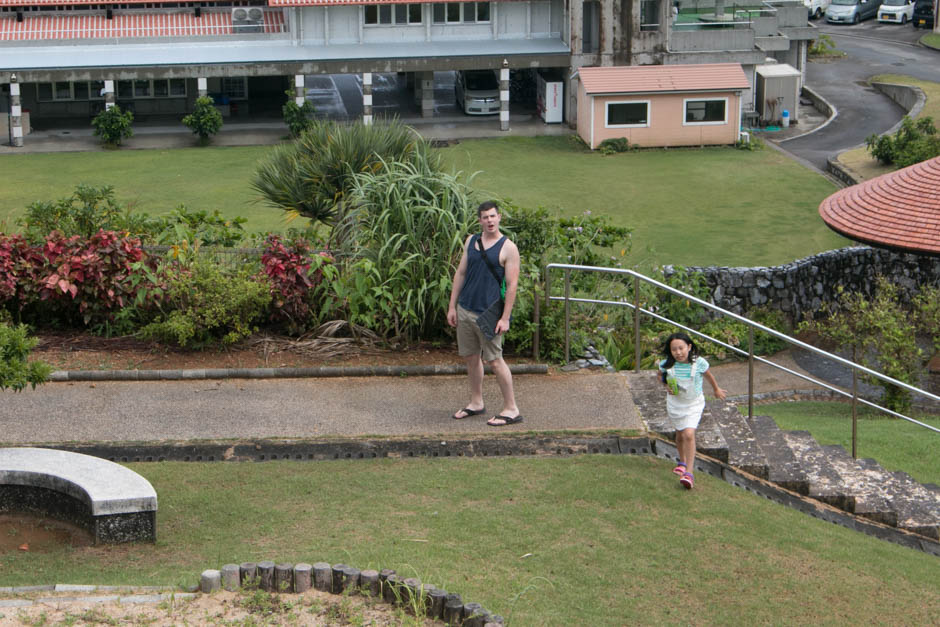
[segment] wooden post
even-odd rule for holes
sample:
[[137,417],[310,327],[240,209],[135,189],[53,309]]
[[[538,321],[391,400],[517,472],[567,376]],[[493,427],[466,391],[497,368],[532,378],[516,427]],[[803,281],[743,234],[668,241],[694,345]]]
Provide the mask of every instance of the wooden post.
[[293,564],[282,563],[275,566],[274,575],[274,579],[275,591],[279,593],[290,593],[293,589]]
[[332,589],[332,570],[330,564],[323,562],[318,562],[313,565],[314,585],[315,589],[321,591],[330,592]]
[[275,590],[275,563],[272,561],[263,561],[258,563],[258,567],[259,587],[263,590],[271,592]]
[[445,602],[443,620],[449,625],[460,625],[463,617],[463,604],[461,596],[458,594],[448,594]]
[[340,563],[332,566],[332,575],[331,592],[335,594],[341,593],[343,589],[343,572],[347,565]]
[[246,562],[241,564],[239,568],[240,576],[240,583],[243,588],[257,588],[258,582],[257,563]]
[[379,572],[375,570],[371,570],[367,569],[360,572],[360,585],[364,593],[372,597],[380,597],[381,589],[379,577]]
[[293,576],[294,584],[294,592],[299,593],[303,593],[311,588],[311,583],[312,565],[305,563],[298,563],[294,568]]
[[222,587],[227,591],[235,591],[239,588],[240,582],[240,567],[236,564],[224,564],[221,570]]
[[360,579],[360,570],[351,566],[346,566],[342,571],[342,591],[349,594],[357,594],[358,592]]
[[438,620],[442,618],[447,595],[447,591],[437,588],[429,591],[429,602],[428,617],[434,620]]

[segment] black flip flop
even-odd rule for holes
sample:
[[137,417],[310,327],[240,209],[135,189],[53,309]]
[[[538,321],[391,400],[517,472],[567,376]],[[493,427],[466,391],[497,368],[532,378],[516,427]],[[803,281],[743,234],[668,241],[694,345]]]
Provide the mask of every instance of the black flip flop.
[[[464,408],[453,414],[452,418],[456,420],[461,420],[467,418],[485,413],[485,407],[478,410],[474,410],[469,408]],[[466,415],[459,417],[456,414],[463,411]]]
[[[487,425],[493,427],[501,427],[519,423],[523,422],[523,417],[520,415],[514,417],[510,417],[502,415],[496,415],[486,422]],[[494,424],[492,421],[494,420],[500,420],[505,421],[501,424]]]

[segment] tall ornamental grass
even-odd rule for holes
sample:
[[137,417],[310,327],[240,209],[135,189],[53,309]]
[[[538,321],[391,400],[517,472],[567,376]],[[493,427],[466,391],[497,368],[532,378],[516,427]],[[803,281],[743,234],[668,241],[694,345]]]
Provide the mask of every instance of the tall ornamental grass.
[[355,199],[351,211],[334,229],[334,239],[341,232],[342,251],[352,259],[346,283],[339,291],[346,297],[352,322],[368,326],[388,337],[400,337],[404,339],[429,338],[440,336],[445,328],[452,276],[460,257],[463,243],[475,223],[477,200],[465,176],[437,171],[435,161],[427,156],[407,161],[381,161],[379,167],[355,175],[351,187],[351,197]]

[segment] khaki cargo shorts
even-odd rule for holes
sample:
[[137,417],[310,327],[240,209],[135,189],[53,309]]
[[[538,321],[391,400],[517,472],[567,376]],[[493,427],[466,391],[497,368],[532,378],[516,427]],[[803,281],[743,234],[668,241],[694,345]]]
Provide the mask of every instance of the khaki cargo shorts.
[[483,361],[488,362],[496,360],[502,357],[502,344],[503,334],[498,335],[492,340],[488,340],[476,324],[476,319],[479,314],[467,310],[457,305],[457,330],[458,354],[462,357],[467,357],[477,354],[481,355]]

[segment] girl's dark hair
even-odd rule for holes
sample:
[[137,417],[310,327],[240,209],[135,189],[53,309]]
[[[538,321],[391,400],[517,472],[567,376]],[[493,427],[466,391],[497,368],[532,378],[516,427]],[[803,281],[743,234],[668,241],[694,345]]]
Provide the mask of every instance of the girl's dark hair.
[[690,336],[682,332],[677,332],[670,335],[666,340],[662,349],[662,353],[666,360],[662,367],[667,370],[675,365],[675,359],[671,353],[670,347],[673,340],[682,340],[690,346],[689,359],[690,364],[697,358],[697,348]]

